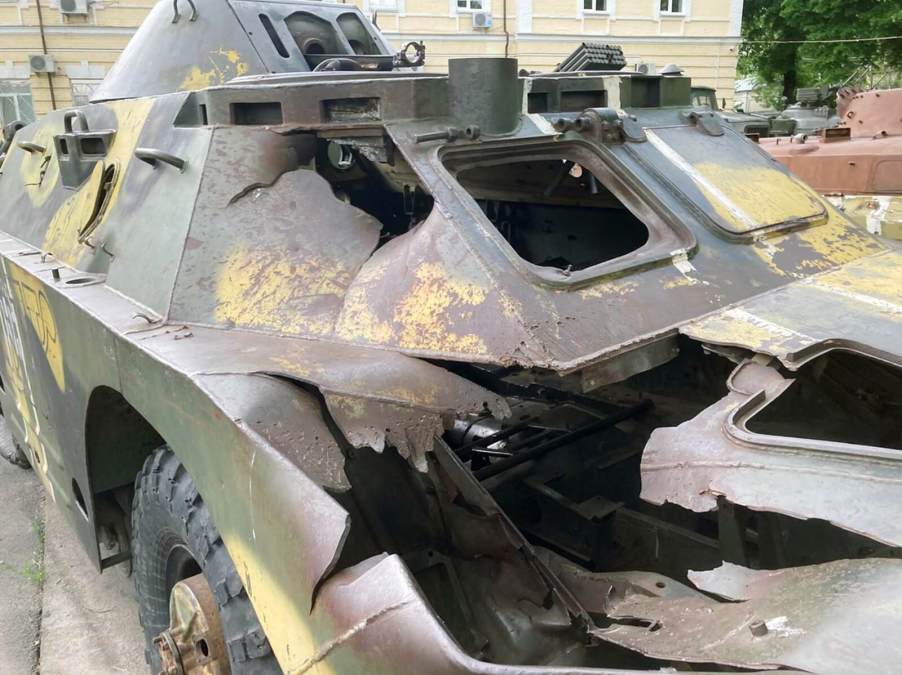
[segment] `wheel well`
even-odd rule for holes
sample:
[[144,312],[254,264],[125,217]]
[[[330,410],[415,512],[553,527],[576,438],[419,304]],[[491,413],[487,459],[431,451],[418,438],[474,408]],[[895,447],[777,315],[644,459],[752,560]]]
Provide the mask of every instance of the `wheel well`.
[[93,390],[88,403],[85,425],[86,458],[92,491],[95,495],[133,483],[147,456],[165,442],[149,422],[117,391],[104,385]]
[[87,467],[94,506],[95,524],[98,540],[119,554],[101,562],[102,567],[126,561],[131,507],[135,478],[147,457],[157,448],[164,444],[164,440],[149,422],[117,390],[101,385],[92,392],[88,402],[85,420],[85,447]]

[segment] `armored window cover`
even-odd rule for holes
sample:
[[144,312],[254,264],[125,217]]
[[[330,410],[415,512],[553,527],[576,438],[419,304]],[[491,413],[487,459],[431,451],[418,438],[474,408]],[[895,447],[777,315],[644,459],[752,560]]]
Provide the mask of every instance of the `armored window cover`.
[[[720,229],[731,235],[746,235],[764,230],[818,222],[826,216],[826,206],[816,193],[778,166],[752,143],[736,143],[729,132],[715,136],[702,132],[687,134],[685,128],[675,127],[648,131],[649,145],[668,160],[664,175],[695,202],[702,205],[706,213]],[[647,153],[650,148],[641,148],[638,152]]]

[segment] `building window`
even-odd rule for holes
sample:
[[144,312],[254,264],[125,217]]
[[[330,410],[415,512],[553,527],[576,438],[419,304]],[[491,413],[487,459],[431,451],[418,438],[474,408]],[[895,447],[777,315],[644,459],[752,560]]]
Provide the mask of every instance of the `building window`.
[[487,2],[484,0],[457,0],[457,6],[458,10],[469,11],[481,11],[487,9]]
[[585,12],[600,12],[602,13],[607,12],[607,0],[583,0],[583,8]]
[[6,80],[0,82],[0,124],[4,125],[17,120],[27,123],[33,122],[35,118],[30,87],[28,80]]
[[684,14],[683,1],[685,0],[660,0],[660,12],[663,14]]
[[90,103],[90,99],[94,91],[102,80],[88,79],[70,79],[73,102],[73,106],[82,106]]

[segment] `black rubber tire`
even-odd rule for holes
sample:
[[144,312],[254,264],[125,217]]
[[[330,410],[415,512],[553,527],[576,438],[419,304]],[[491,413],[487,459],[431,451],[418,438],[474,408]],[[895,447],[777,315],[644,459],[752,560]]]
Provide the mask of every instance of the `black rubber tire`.
[[243,675],[281,672],[228,552],[192,479],[179,460],[167,446],[162,446],[149,456],[137,477],[132,512],[132,548],[134,576],[139,607],[139,618],[145,634],[146,658],[154,675],[160,672],[159,656],[153,645],[153,638],[169,626],[169,594],[174,583],[199,571],[203,572],[218,603],[233,675]]

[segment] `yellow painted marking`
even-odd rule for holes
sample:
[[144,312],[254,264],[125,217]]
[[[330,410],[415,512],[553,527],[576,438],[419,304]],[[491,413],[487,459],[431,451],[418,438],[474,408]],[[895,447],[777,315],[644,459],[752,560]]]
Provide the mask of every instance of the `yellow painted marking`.
[[220,49],[209,53],[210,68],[203,70],[197,66],[193,66],[180,85],[180,90],[187,91],[197,91],[212,86],[223,84],[229,80],[246,74],[249,68],[247,63],[241,60],[240,54],[235,50]]
[[3,265],[6,270],[5,284],[0,291],[0,321],[5,347],[5,362],[8,385],[22,421],[25,436],[24,442],[31,455],[32,466],[50,496],[51,500],[56,501],[56,494],[50,479],[47,453],[40,436],[40,416],[36,408],[25,359],[20,327],[13,305],[14,294],[12,278],[9,271],[15,267],[3,261]]
[[835,270],[813,277],[806,282],[818,288],[823,288],[838,294],[859,298],[859,300],[876,307],[881,307],[888,311],[892,308],[902,307],[902,253],[895,251],[888,251],[879,255],[862,258]]
[[827,270],[883,251],[886,247],[873,237],[858,229],[837,212],[831,210],[828,222],[824,225],[799,231],[795,236],[805,245],[820,255],[821,259],[803,261],[803,267],[815,270]]
[[[863,311],[878,312],[885,317],[902,324],[902,253],[890,250],[879,254],[860,258],[833,270],[795,282],[801,286],[814,288],[834,295],[831,310],[842,316]],[[789,340],[799,344],[793,344],[793,349],[802,344],[813,344],[817,339],[755,315],[740,307],[734,307],[689,325],[684,332],[696,339],[717,343],[739,345],[758,352],[780,354],[786,351],[784,344]]]
[[[324,335],[331,332],[335,316],[328,308],[308,311],[307,304],[330,294],[340,301],[351,279],[350,272],[334,260],[322,261],[315,258],[297,259],[284,257],[284,252],[268,250],[236,250],[224,262],[218,276],[216,288],[217,305],[214,315],[218,322],[231,322],[237,325],[256,328],[272,328],[288,334],[309,334]],[[334,305],[336,313],[339,305],[337,301]]]
[[411,289],[398,305],[394,313],[394,321],[400,325],[398,340],[400,347],[472,354],[487,354],[487,348],[481,337],[475,334],[460,334],[452,331],[452,324],[461,322],[473,313],[466,308],[476,308],[485,301],[487,294],[486,289],[471,282],[449,276],[445,268],[435,263],[423,263],[415,270],[415,280]]
[[340,336],[349,340],[359,340],[374,344],[386,344],[392,340],[393,332],[390,323],[379,318],[373,310],[367,291],[370,284],[376,284],[390,271],[393,261],[386,258],[371,260],[363,266],[345,297],[344,306],[336,332]]
[[[704,183],[699,183],[700,188],[722,218],[733,225],[732,230],[738,232],[746,232],[756,228],[814,216],[823,213],[826,207],[815,192],[797,180],[778,170],[762,167],[727,167],[714,162],[703,162],[695,166],[698,173],[719,189],[716,193],[706,188]],[[734,217],[739,212],[743,217]]]
[[613,295],[624,296],[633,292],[639,287],[639,283],[635,280],[624,277],[623,278],[601,281],[586,287],[579,290],[580,299],[602,298]]
[[[119,176],[114,185],[104,218],[114,210],[140,135],[153,104],[153,99],[135,99],[105,103],[115,114],[117,119],[117,129],[106,158],[96,165],[91,175],[79,189],[62,204],[49,223],[42,246],[43,250],[50,252],[59,260],[71,266],[77,266],[80,259],[91,250],[78,242],[78,233],[88,222],[93,211],[100,187],[104,169],[111,164],[118,164],[120,168]],[[51,164],[57,163],[52,159]]]
[[737,307],[722,312],[690,325],[683,331],[695,339],[720,344],[738,345],[756,352],[772,354],[785,352],[783,345],[788,340],[795,340],[808,344],[815,343],[814,339],[751,313],[744,309]]
[[65,378],[62,349],[56,323],[52,312],[42,283],[38,280],[14,265],[8,265],[8,272],[13,282],[16,296],[20,305],[33,327],[46,357],[57,385],[61,391],[65,392]]
[[[55,134],[62,132],[62,122],[58,120],[51,121],[45,118],[40,124],[33,137],[33,142],[46,147],[45,153],[40,155],[22,150],[25,155],[21,165],[22,177],[25,189],[33,207],[37,208],[43,205],[55,188],[59,178],[59,166],[54,155],[54,147],[53,138]],[[60,128],[53,128],[56,124]]]
[[[307,614],[301,611],[296,600],[288,596],[278,582],[269,572],[267,566],[259,561],[255,552],[243,539],[231,536],[226,532],[222,532],[224,541],[251,600],[262,628],[267,636],[280,665],[285,672],[293,672],[304,666],[307,659],[316,652],[318,645],[314,639]],[[307,671],[318,675],[335,675],[335,669],[325,661],[320,661]]]
[[824,213],[825,205],[821,197],[810,188],[791,176],[773,168],[758,166],[727,166],[714,161],[693,163],[684,158],[653,131],[647,131],[647,135],[655,148],[692,179],[721,218],[727,223],[730,230],[737,233],[746,233],[762,227],[802,218],[812,217]]

